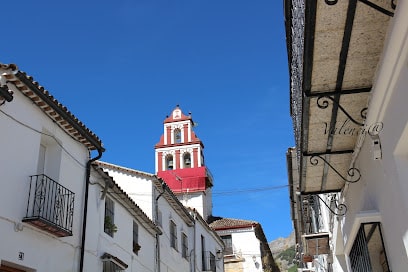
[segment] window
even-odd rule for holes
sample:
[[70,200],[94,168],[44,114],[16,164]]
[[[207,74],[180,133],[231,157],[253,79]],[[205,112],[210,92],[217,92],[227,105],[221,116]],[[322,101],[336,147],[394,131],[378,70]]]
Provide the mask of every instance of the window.
[[161,210],[158,209],[157,212],[157,223],[156,221],[157,226],[163,227],[162,226],[162,214]]
[[[58,143],[56,138],[47,136],[43,134],[41,137],[38,154],[37,169],[37,174],[43,174],[55,180],[59,179],[61,163],[62,149]],[[49,132],[44,129],[43,133],[49,135],[53,135]]]
[[44,144],[40,144],[39,155],[37,169],[37,174],[44,174],[45,169],[46,147]]
[[173,168],[173,157],[172,155],[168,155],[166,158],[166,170],[172,170]]
[[203,235],[201,235],[201,256],[202,266],[202,270],[206,270],[206,264],[205,247],[205,239]]
[[349,255],[351,266],[353,272],[379,271],[386,272],[390,271],[385,251],[381,229],[381,224],[378,222],[374,223],[365,223],[361,225]]
[[117,272],[126,271],[123,269],[119,266],[113,262],[103,262],[103,272]]
[[186,152],[185,154],[184,152],[183,158],[184,168],[191,168],[191,157],[190,153]]
[[203,253],[202,263],[202,270],[205,271],[209,271],[216,272],[216,259],[214,254],[210,251],[204,251]]
[[117,231],[117,228],[115,224],[114,223],[114,201],[107,197],[105,199],[105,208],[104,227],[104,232],[113,237],[113,233]]
[[215,256],[211,251],[209,254],[209,265],[210,271],[211,271],[215,272],[216,270]]
[[172,247],[177,250],[177,228],[176,224],[172,221],[170,221],[170,237],[171,247]]
[[187,234],[182,233],[182,257],[186,259],[187,259],[188,255],[188,239],[186,235]]
[[117,257],[112,255],[108,253],[104,253],[101,257],[101,259],[103,263],[103,272],[118,272],[125,271],[128,267],[128,265],[123,261]]
[[174,130],[174,143],[181,143],[181,130],[178,128]]
[[138,254],[138,252],[141,248],[140,244],[139,246],[138,235],[138,226],[136,222],[133,222],[133,252],[136,254]]
[[225,255],[232,255],[233,253],[232,236],[230,235],[225,235],[220,237],[222,238],[222,239],[225,245],[224,254]]

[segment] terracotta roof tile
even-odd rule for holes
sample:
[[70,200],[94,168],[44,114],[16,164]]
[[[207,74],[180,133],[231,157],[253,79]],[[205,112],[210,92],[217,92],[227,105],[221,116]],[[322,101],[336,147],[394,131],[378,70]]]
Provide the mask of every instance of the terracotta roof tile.
[[133,210],[136,212],[139,217],[139,219],[144,221],[146,229],[150,231],[152,230],[160,234],[161,234],[161,230],[153,223],[148,216],[137,204],[130,196],[127,192],[120,187],[113,178],[108,172],[104,170],[98,162],[95,162],[92,164],[94,168],[100,175],[104,175],[109,178],[113,185],[122,195],[126,197],[126,199],[122,198],[122,200],[124,200],[131,204],[132,207],[133,205]]
[[216,230],[220,229],[239,228],[243,228],[259,225],[259,223],[255,221],[239,219],[225,218],[221,218],[210,223],[210,227]]
[[20,71],[15,64],[4,64],[0,63],[0,68],[8,83],[14,84],[17,89],[36,104],[45,114],[59,125],[66,133],[79,142],[85,145],[88,149],[93,150],[99,149],[104,150],[102,143],[98,136],[89,129],[62,104],[56,99],[42,86],[30,76],[29,76],[24,72]]

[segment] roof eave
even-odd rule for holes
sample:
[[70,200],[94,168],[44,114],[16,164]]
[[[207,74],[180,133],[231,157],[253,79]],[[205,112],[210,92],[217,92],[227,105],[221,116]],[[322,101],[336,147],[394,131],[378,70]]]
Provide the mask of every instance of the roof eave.
[[105,150],[101,141],[97,139],[95,135],[94,135],[83,126],[78,123],[79,121],[74,119],[73,115],[64,110],[52,100],[31,80],[23,72],[19,71],[14,75],[29,88],[39,97],[46,103],[59,115],[65,120],[88,141],[91,145],[90,150],[99,150],[103,153]]

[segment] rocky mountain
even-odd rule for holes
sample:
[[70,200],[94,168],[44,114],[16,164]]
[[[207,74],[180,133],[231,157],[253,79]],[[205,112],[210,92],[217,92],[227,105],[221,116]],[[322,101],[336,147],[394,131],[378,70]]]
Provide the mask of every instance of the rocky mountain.
[[286,272],[297,271],[297,266],[293,262],[294,257],[295,253],[295,234],[293,230],[289,236],[285,238],[281,237],[275,240],[270,242],[269,245],[275,261],[281,269],[281,272]]

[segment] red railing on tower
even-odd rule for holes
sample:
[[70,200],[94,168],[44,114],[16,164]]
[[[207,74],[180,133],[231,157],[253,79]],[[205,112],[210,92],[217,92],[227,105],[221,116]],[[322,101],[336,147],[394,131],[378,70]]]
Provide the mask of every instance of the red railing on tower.
[[166,182],[170,189],[175,193],[193,192],[204,191],[208,188],[212,186],[212,177],[209,170],[204,166],[201,167],[189,168],[160,171],[156,174]]

